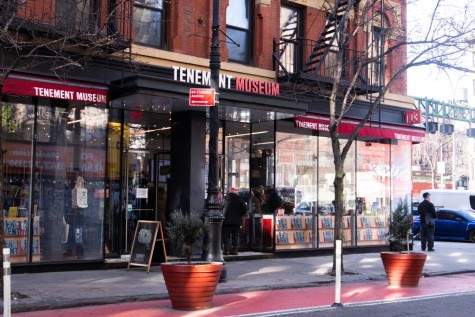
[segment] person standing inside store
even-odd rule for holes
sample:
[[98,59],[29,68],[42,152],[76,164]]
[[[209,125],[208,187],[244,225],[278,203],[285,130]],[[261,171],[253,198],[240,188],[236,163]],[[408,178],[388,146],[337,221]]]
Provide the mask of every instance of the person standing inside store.
[[237,255],[239,247],[239,238],[240,228],[242,224],[242,220],[243,216],[247,213],[247,209],[246,205],[244,201],[238,194],[238,189],[233,186],[230,191],[225,197],[224,206],[224,216],[225,218],[223,222],[222,231],[224,250],[223,255]]
[[419,204],[418,209],[420,220],[421,247],[422,251],[426,251],[426,246],[428,247],[428,251],[434,251],[434,240],[435,224],[435,220],[437,217],[434,205],[430,200],[430,195],[427,191],[423,195],[424,200]]

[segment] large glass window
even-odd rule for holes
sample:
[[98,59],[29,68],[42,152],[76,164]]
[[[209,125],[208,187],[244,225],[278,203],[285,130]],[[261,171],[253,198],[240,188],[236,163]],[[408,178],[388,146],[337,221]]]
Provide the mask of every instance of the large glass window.
[[276,138],[276,189],[279,199],[273,212],[276,216],[275,223],[276,230],[275,237],[275,249],[288,249],[309,248],[317,246],[317,235],[313,225],[316,221],[316,210],[318,195],[318,161],[317,157],[318,145],[318,137],[314,136],[312,132],[304,130],[297,134],[291,122],[279,122]]
[[278,52],[280,61],[285,68],[290,73],[295,73],[299,67],[298,63],[300,57],[298,45],[300,15],[300,11],[293,7],[282,6],[280,13],[280,41]]
[[249,191],[250,186],[249,171],[249,165],[250,133],[250,125],[245,123],[228,122],[226,123],[225,142],[225,164],[227,173],[227,177],[225,180],[225,189],[228,190],[232,187],[239,188],[241,192],[243,191]]
[[163,0],[152,0],[148,1],[144,0],[135,0],[135,8],[133,16],[133,21],[135,40],[133,40],[137,43],[149,45],[155,47],[163,47],[164,23],[164,11]]
[[370,140],[366,141],[357,141],[358,154],[357,159],[357,189],[356,208],[358,219],[357,224],[358,228],[357,233],[357,240],[359,245],[386,243],[386,224],[390,213],[391,193],[391,174],[390,153],[391,145],[389,140]]
[[[4,149],[6,153],[4,162],[5,192],[4,209],[6,234],[5,240],[12,252],[12,262],[29,262],[31,257],[32,262],[66,261],[77,259],[101,259],[103,255],[103,226],[105,190],[105,166],[107,115],[107,110],[93,105],[76,104],[55,100],[40,100],[40,104],[34,104],[18,99],[13,103],[4,104],[4,122],[8,122],[5,135]],[[84,179],[83,190],[74,189],[80,185]],[[33,219],[33,223],[29,224],[29,219]]]
[[391,210],[394,211],[400,199],[407,200],[408,205],[411,206],[412,177],[411,170],[407,167],[411,165],[412,146],[411,142],[399,141],[394,140],[391,149],[391,173],[392,185],[391,192],[393,196],[392,199],[392,206]]
[[[230,61],[246,64],[250,64],[251,38],[251,24],[250,17],[251,5],[250,7],[251,0],[234,0],[229,2],[226,13],[226,35],[233,41],[226,41],[226,45],[228,50],[228,56]],[[235,43],[239,44],[238,47]]]
[[[333,234],[334,215],[335,211],[333,202],[335,197],[335,194],[333,182],[335,177],[335,171],[333,159],[333,154],[331,140],[327,132],[322,132],[319,140],[318,163],[319,161],[318,178],[318,205],[317,210],[319,218],[318,231],[319,229],[319,247],[333,247]],[[355,221],[350,217],[354,214],[355,204],[355,188],[356,184],[355,175],[355,151],[353,146],[348,153],[345,162],[344,170],[346,174],[344,180],[344,202],[343,225],[343,245],[351,245],[353,241],[352,236],[353,232],[351,226],[351,221]],[[341,142],[344,143],[343,139]]]

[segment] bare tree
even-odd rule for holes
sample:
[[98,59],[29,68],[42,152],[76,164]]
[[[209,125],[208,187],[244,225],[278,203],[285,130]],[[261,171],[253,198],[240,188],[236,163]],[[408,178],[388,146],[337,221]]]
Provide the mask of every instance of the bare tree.
[[453,135],[445,135],[440,133],[432,134],[427,134],[424,142],[413,146],[413,159],[414,165],[420,166],[421,171],[430,171],[431,175],[431,187],[432,189],[436,188],[436,178],[438,167],[438,162],[445,162],[445,171],[451,171],[454,187],[459,177],[466,174],[459,171],[468,171],[470,163],[470,155],[467,147],[468,137],[456,130]]
[[[72,70],[84,70],[93,58],[115,56],[120,59],[130,45],[130,30],[131,2],[124,0],[98,1],[90,0],[66,0],[54,2],[39,0],[10,0],[0,2],[0,49],[2,56],[0,60],[0,89],[12,72],[32,70],[39,66],[46,65],[53,76],[63,78]],[[2,119],[0,127],[0,206],[4,205],[4,138],[9,126],[13,122],[12,109],[2,98],[0,102],[0,115]],[[4,216],[3,211],[0,215],[0,249],[4,248]],[[3,277],[0,286],[0,291],[3,291]],[[3,253],[0,258],[3,262]]]
[[[359,1],[355,0],[337,1],[326,1],[329,15],[338,14],[335,19],[334,37],[330,42],[330,46],[333,67],[330,73],[332,81],[330,89],[324,90],[317,85],[308,89],[329,100],[329,112],[330,118],[329,129],[332,145],[335,173],[334,181],[336,214],[335,212],[334,240],[342,240],[342,222],[344,210],[344,196],[345,160],[361,128],[367,123],[392,87],[405,73],[410,68],[425,65],[435,65],[439,67],[470,71],[459,64],[464,52],[468,47],[467,39],[475,30],[473,3],[467,0],[465,6],[458,5],[459,11],[447,13],[449,2],[442,0],[435,1],[425,25],[419,25],[414,32],[408,31],[404,13],[406,1],[394,2],[378,0]],[[342,138],[338,128],[358,97],[358,88],[368,73],[373,73],[388,60],[406,59],[407,50],[407,59],[399,68],[389,67],[380,71],[369,90],[368,105],[353,133]],[[363,30],[370,30],[377,24],[379,32],[367,37],[367,44],[358,53],[348,57],[347,48],[361,42]],[[352,74],[349,80],[345,75],[350,68]],[[333,274],[335,271],[336,254],[334,251]],[[329,54],[324,62],[329,64]],[[387,18],[391,16],[391,24]]]

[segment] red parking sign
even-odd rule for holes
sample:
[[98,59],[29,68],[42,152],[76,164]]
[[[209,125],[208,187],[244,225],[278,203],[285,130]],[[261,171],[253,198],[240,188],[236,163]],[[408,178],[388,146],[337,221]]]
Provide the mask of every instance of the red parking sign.
[[190,88],[189,95],[189,105],[192,106],[214,106],[215,104],[215,89],[209,88]]

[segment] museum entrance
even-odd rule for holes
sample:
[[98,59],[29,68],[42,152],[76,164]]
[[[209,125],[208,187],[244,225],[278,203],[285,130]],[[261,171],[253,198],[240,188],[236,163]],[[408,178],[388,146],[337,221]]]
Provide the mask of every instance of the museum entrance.
[[112,109],[109,124],[109,137],[108,170],[110,182],[110,195],[109,203],[106,209],[105,244],[106,255],[112,256],[122,254],[129,254],[134,237],[135,227],[138,220],[166,221],[167,213],[167,196],[170,167],[170,130],[169,115]]

